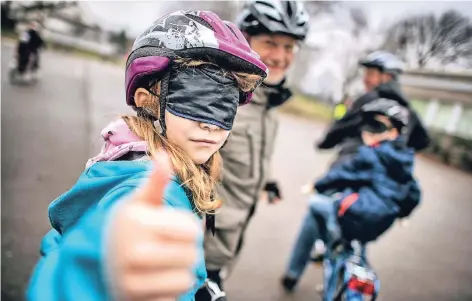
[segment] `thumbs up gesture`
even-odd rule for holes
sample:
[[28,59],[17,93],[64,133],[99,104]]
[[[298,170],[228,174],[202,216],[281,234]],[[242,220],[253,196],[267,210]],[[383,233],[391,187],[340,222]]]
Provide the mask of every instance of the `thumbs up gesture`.
[[198,221],[191,213],[181,212],[171,208],[163,207],[163,197],[166,185],[169,183],[172,172],[170,160],[167,154],[161,153],[155,159],[155,166],[147,182],[137,189],[130,199],[119,205],[111,222],[107,244],[107,265],[109,280],[118,300],[174,300],[179,295],[191,288],[195,280],[191,268],[196,263],[197,255],[197,240],[202,228]]

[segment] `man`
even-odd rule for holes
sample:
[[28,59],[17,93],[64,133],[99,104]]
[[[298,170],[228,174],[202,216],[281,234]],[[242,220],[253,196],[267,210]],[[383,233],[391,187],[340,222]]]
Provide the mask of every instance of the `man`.
[[[28,29],[20,34],[19,38],[19,42],[17,47],[18,69],[20,76],[24,77],[25,80],[29,80],[30,74],[28,71],[32,71],[32,74],[36,75],[36,72],[39,68],[39,50],[45,46],[45,44],[39,33],[39,28],[40,26],[38,22],[34,21],[30,23],[30,24]],[[32,64],[31,70],[27,70],[29,64]]]
[[221,151],[224,166],[222,186],[217,197],[223,201],[222,207],[216,216],[216,229],[214,235],[208,231],[205,238],[205,247],[206,265],[211,283],[207,286],[214,296],[212,300],[225,300],[220,272],[224,269],[226,275],[232,267],[242,247],[244,235],[262,192],[266,191],[269,202],[275,203],[283,199],[277,181],[270,180],[269,171],[277,129],[277,117],[275,108],[287,101],[291,96],[290,90],[285,87],[285,79],[287,71],[294,59],[300,42],[304,40],[308,31],[308,15],[302,3],[294,1],[280,1],[260,0],[249,4],[239,17],[238,25],[252,47],[260,56],[269,69],[269,74],[264,83],[254,94],[251,103],[239,109],[228,143]]
[[368,55],[365,59],[361,60],[360,65],[365,68],[363,80],[367,92],[359,98],[355,100],[345,115],[340,119],[334,122],[330,128],[322,141],[318,143],[318,148],[323,149],[329,149],[339,145],[340,151],[334,165],[345,159],[350,158],[361,144],[359,129],[361,118],[359,111],[362,106],[378,98],[384,98],[393,99],[410,110],[410,119],[405,134],[408,146],[420,151],[427,147],[430,141],[428,134],[415,111],[410,107],[409,102],[402,92],[398,82],[398,78],[403,71],[403,63],[396,57],[392,54],[384,51],[377,51]]

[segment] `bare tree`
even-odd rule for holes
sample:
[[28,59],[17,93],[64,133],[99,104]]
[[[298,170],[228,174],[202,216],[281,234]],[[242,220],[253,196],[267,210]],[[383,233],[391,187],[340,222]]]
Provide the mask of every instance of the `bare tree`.
[[[306,76],[312,68],[317,69],[316,62],[321,62],[320,58],[328,58],[333,60],[325,75],[331,74],[338,81],[338,85],[342,90],[330,91],[324,96],[328,101],[339,100],[340,95],[344,98],[352,92],[352,87],[357,83],[360,76],[360,69],[358,65],[359,60],[365,55],[371,46],[366,44],[366,37],[369,33],[369,22],[364,10],[360,8],[351,8],[340,2],[328,1],[330,2],[306,1],[304,4],[312,18],[311,22],[314,29],[312,34],[320,34],[320,30],[317,27],[317,22],[323,14],[323,18],[331,18],[336,21],[345,16],[350,19],[348,23],[344,22],[341,24],[351,24],[340,30],[337,27],[324,29],[336,36],[343,34],[345,38],[338,38],[336,42],[329,43],[324,47],[320,48],[316,45],[311,47],[307,45],[303,46],[298,54],[290,78],[290,84],[296,86],[303,82]],[[323,76],[320,71],[313,80],[320,81]],[[329,55],[334,52],[338,55],[335,58]],[[341,74],[340,78],[333,74]],[[343,44],[339,44],[341,40]]]
[[339,1],[303,1],[304,5],[310,16],[315,16],[321,13],[326,13],[330,14],[334,12],[335,7],[341,4],[341,2]]
[[[350,93],[352,87],[355,83],[360,77],[361,73],[358,63],[361,58],[365,56],[368,52],[367,48],[358,47],[357,49],[353,49],[345,56],[343,61],[340,62],[342,65],[344,71],[343,90],[343,98],[347,98]],[[353,24],[350,32],[353,38],[355,44],[360,45],[362,37],[362,33],[368,29],[369,25],[368,19],[366,15],[364,10],[360,8],[350,8],[350,17]]]
[[352,31],[353,35],[357,37],[361,34],[360,33],[368,27],[368,20],[364,10],[360,8],[352,8],[350,9],[350,13],[351,21],[352,19],[354,25]]
[[393,24],[387,32],[384,48],[398,54],[408,61],[411,55],[414,54],[415,62],[419,68],[424,68],[433,57],[444,64],[456,62],[461,58],[470,57],[472,54],[472,25],[469,19],[458,12],[454,11],[447,11],[439,17],[434,16],[433,14],[413,16]]

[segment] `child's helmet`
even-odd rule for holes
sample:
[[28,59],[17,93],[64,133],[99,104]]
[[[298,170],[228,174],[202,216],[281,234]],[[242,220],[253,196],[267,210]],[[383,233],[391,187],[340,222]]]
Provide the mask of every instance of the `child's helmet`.
[[397,128],[402,128],[408,125],[409,117],[409,110],[405,107],[399,104],[397,101],[389,99],[383,98],[379,98],[374,100],[363,105],[361,109],[364,114],[380,114],[388,117]]
[[376,51],[371,53],[365,58],[358,63],[364,67],[371,68],[378,68],[381,72],[391,74],[395,76],[403,73],[404,69],[404,63],[397,57],[393,54],[389,52],[383,51]]
[[[176,11],[157,20],[136,39],[127,60],[125,77],[126,99],[128,105],[135,107],[134,93],[139,86],[143,78],[152,75],[163,78],[168,72],[170,62],[177,58],[185,58],[206,60],[210,58],[217,64],[227,69],[260,75],[263,79],[267,76],[268,68],[260,59],[257,53],[252,50],[243,35],[233,23],[221,20],[217,15],[209,11]],[[240,104],[244,104],[250,101],[252,93],[241,93]],[[161,94],[166,92],[162,90]]]

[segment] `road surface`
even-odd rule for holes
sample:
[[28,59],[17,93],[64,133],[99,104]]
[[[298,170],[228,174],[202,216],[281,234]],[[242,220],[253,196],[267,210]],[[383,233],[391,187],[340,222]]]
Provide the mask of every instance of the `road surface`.
[[[47,52],[42,56],[43,74],[41,82],[34,86],[20,87],[8,85],[6,76],[11,47],[2,43],[2,141],[2,195],[2,301],[23,300],[23,293],[32,268],[37,259],[40,239],[50,229],[46,210],[50,202],[73,185],[84,166],[87,158],[96,152],[100,146],[99,132],[106,123],[128,110],[124,104],[123,71],[119,67],[67,56],[62,54]],[[379,274],[382,284],[380,300],[406,300],[427,301],[438,300],[459,301],[472,300],[472,176],[431,161],[418,158],[416,172],[424,191],[423,203],[412,219],[409,228],[394,228],[371,247],[369,257]],[[283,115],[274,158],[273,172],[282,184],[285,201],[275,206],[260,204],[255,218],[251,224],[240,262],[227,284],[227,290],[231,301],[291,301],[321,300],[315,289],[321,278],[320,270],[314,267],[308,269],[295,294],[288,296],[283,293],[278,282],[287,260],[291,247],[305,211],[306,199],[300,192],[301,186],[322,175],[332,158],[332,153],[321,153],[313,150],[313,142],[321,136],[324,130],[322,125]]]

